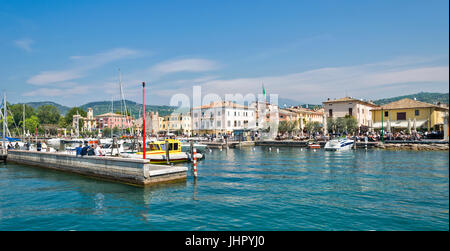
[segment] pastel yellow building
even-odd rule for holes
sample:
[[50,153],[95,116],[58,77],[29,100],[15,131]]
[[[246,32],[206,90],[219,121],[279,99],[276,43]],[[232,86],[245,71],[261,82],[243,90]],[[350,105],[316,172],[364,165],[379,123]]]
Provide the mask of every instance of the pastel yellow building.
[[398,130],[403,130],[409,127],[413,128],[413,127],[426,129],[428,131],[434,130],[435,131],[443,131],[445,117],[448,113],[448,108],[440,106],[406,98],[370,110],[372,111],[373,129],[381,129],[382,125],[385,129],[388,127],[392,128],[391,131]]

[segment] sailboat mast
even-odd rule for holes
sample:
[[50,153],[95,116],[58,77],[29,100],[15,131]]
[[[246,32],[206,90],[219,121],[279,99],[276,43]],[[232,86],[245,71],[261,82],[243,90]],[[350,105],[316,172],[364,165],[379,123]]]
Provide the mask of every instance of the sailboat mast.
[[23,104],[23,137],[25,140],[25,104]]
[[6,92],[4,92],[4,104],[3,121],[3,148],[6,149],[5,141],[6,125],[6,118],[7,120],[6,111]]
[[111,133],[111,138],[113,138],[113,132],[112,121],[114,114],[113,97],[112,96],[112,101],[111,105],[112,104],[111,119],[110,123]]
[[121,110],[120,109],[121,113],[121,132],[123,136],[123,117],[124,119],[123,114],[123,95],[122,84],[120,68],[118,69],[119,73],[119,79],[120,95],[121,100],[120,104]]
[[[119,77],[120,91],[121,103],[122,119],[122,135],[123,133],[123,124],[124,118],[127,126],[128,129],[130,126],[130,122],[128,116],[129,116],[124,95],[122,81],[122,76],[119,68]],[[122,109],[123,106],[123,111]],[[131,130],[130,131],[131,133]]]

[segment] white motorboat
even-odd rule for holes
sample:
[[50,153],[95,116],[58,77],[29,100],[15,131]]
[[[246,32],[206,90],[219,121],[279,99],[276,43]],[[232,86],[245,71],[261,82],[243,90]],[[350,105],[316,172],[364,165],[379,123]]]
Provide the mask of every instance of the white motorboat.
[[347,150],[351,149],[354,143],[354,140],[349,139],[345,138],[341,138],[339,139],[334,139],[329,141],[325,144],[324,149],[328,151],[336,151]]

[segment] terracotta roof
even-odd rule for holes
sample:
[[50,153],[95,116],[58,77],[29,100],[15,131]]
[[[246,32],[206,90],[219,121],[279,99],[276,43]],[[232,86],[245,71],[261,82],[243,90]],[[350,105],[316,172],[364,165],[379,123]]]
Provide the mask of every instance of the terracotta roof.
[[442,110],[448,110],[448,108],[446,108],[431,104],[407,98],[405,98],[400,100],[383,105],[380,107],[371,110],[379,110],[384,109],[382,110],[402,109],[423,108],[434,108]]
[[349,102],[357,102],[366,105],[374,107],[378,107],[379,106],[369,101],[365,101],[358,99],[357,99],[350,97],[346,97],[342,98],[333,100],[328,100],[323,102],[324,104],[327,103],[332,103]]
[[279,109],[279,113],[281,114],[296,115],[298,114],[290,110],[286,109]]
[[252,109],[250,107],[234,103],[230,101],[219,101],[217,102],[211,102],[210,104],[206,105],[205,105],[198,107],[192,108],[195,109],[207,109],[219,107],[228,107],[237,108],[248,109]]
[[297,107],[295,108],[285,108],[288,110],[292,112],[299,113],[315,114],[322,115],[324,111],[324,109],[323,108],[315,110],[309,109],[307,108]]
[[[99,117],[125,117],[124,115],[116,114],[117,113],[113,113],[109,112],[111,113],[107,113],[95,116],[96,118]],[[126,116],[129,118],[131,118],[131,116]]]

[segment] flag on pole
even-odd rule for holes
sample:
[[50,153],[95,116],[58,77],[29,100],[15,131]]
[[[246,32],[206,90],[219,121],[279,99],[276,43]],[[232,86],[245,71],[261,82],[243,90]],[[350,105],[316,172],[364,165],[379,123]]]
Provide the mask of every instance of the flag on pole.
[[264,84],[262,84],[263,93],[264,97],[264,102],[266,102],[266,92],[264,86]]

